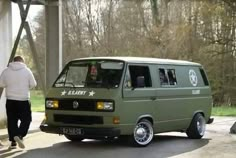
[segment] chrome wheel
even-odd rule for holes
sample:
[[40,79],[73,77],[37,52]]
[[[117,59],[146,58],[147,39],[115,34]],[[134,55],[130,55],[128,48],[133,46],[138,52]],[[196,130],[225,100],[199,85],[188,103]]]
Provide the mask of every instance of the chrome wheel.
[[151,123],[147,120],[141,120],[136,126],[134,130],[133,136],[134,138],[135,143],[140,146],[145,146],[149,144],[153,138],[153,128]]
[[199,135],[203,136],[205,134],[206,124],[205,120],[203,116],[199,117],[199,118],[197,122],[197,128]]

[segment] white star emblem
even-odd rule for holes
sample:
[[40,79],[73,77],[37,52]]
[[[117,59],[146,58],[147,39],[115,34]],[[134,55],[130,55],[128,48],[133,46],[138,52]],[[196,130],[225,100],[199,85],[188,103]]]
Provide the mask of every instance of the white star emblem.
[[64,91],[61,92],[61,96],[63,96],[68,92],[64,90]]
[[94,91],[90,91],[89,94],[89,96],[92,96],[96,93]]

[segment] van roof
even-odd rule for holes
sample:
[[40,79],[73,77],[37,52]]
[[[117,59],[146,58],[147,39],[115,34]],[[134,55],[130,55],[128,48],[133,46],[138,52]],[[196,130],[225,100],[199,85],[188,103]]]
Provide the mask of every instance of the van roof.
[[93,57],[81,58],[75,59],[72,61],[85,60],[97,60],[95,59],[104,60],[118,60],[130,63],[148,63],[159,64],[176,65],[189,65],[202,66],[199,63],[187,61],[181,60],[165,59],[158,58],[144,57],[128,57],[122,56],[120,57]]

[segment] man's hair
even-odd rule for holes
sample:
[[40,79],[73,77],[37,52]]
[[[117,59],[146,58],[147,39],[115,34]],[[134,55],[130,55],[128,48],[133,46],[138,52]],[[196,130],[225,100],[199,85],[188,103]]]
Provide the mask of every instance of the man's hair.
[[15,56],[13,60],[15,62],[24,62],[24,61],[23,57],[19,56]]

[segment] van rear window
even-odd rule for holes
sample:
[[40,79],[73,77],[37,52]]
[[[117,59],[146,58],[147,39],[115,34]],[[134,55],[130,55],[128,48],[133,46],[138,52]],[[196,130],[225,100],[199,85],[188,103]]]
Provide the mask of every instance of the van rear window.
[[209,84],[207,77],[204,70],[201,68],[200,67],[200,72],[205,86],[208,86]]

